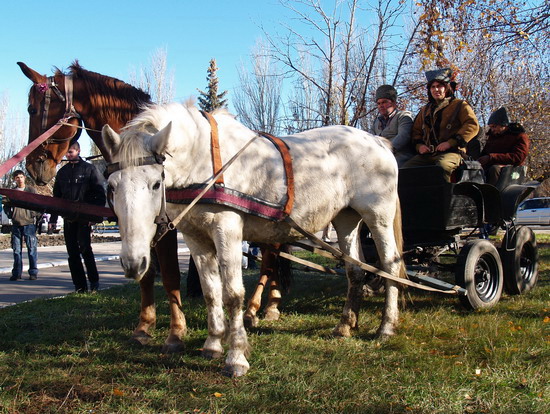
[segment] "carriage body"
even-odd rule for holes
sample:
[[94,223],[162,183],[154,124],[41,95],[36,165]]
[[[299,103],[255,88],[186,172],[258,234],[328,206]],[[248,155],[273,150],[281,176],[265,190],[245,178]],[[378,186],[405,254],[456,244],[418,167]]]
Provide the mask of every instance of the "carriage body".
[[[460,298],[465,306],[473,309],[490,307],[497,303],[504,287],[509,294],[523,293],[533,288],[536,283],[538,274],[538,253],[533,232],[529,227],[516,226],[514,217],[517,207],[534,189],[533,185],[522,183],[525,179],[525,167],[506,167],[503,171],[498,187],[483,183],[480,166],[469,162],[469,170],[462,173],[457,182],[448,184],[443,178],[443,170],[437,166],[409,168],[400,170],[399,181],[399,194],[402,211],[405,260],[409,277],[417,282],[436,285],[454,275],[454,283],[464,288],[467,294]],[[497,247],[487,240],[487,229],[505,229],[502,243]]]

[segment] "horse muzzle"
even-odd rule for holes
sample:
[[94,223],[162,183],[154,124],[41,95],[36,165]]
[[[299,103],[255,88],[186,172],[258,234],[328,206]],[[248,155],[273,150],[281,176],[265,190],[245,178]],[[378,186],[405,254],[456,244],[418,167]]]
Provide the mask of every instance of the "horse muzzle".
[[133,279],[139,282],[143,277],[147,271],[149,267],[150,263],[150,259],[148,257],[144,256],[129,259],[121,256],[120,260],[122,267],[124,271],[124,275],[126,278]]

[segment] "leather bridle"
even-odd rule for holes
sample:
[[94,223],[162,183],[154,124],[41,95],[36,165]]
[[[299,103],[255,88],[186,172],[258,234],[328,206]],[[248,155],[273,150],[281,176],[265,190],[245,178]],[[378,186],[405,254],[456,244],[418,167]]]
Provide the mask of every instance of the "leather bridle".
[[71,75],[65,75],[64,77],[65,93],[63,94],[60,90],[55,80],[55,76],[47,77],[47,82],[43,84],[36,84],[35,87],[42,88],[44,94],[42,118],[41,119],[41,133],[47,130],[48,115],[51,102],[52,90],[62,102],[65,102],[65,112],[62,118],[66,120],[66,122],[73,118],[77,118],[79,121],[79,125],[75,126],[75,130],[74,134],[66,138],[49,138],[41,145],[44,147],[52,143],[61,143],[75,139],[77,139],[81,132],[80,126],[81,122],[81,117],[75,109],[73,102],[73,80]]

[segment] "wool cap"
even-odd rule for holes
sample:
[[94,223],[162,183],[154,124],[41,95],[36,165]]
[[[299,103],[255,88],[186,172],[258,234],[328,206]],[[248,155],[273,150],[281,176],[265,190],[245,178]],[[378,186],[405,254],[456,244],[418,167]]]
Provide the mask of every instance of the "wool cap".
[[378,99],[388,99],[394,102],[398,101],[397,100],[397,92],[395,88],[393,86],[389,85],[383,85],[379,87],[378,87],[376,91],[376,101],[378,101]]
[[491,114],[488,120],[488,125],[499,125],[506,126],[510,123],[507,112],[505,107],[501,107],[495,111]]
[[442,69],[431,70],[424,73],[428,82],[429,84],[433,81],[437,81],[441,82],[448,83],[451,81],[452,70],[449,68],[444,68]]

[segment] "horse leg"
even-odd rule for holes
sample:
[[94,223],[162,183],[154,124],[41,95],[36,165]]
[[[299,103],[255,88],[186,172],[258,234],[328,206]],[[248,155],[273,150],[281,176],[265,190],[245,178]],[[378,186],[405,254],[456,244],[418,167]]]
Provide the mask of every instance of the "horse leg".
[[185,233],[184,237],[191,252],[198,270],[203,297],[207,308],[208,336],[202,348],[202,356],[208,359],[222,358],[224,352],[223,347],[223,343],[227,331],[225,314],[224,314],[222,302],[222,288],[218,262],[215,247],[205,234],[194,233]]
[[[259,321],[257,316],[257,312],[261,305],[261,298],[264,290],[269,281],[272,287],[273,285],[273,281],[277,274],[277,253],[271,249],[262,246],[262,260],[260,274],[260,278],[255,291],[248,302],[248,305],[244,315],[244,323],[246,328],[256,327]],[[268,319],[268,313],[271,309],[271,318],[274,315],[273,306],[275,307],[274,311],[278,312],[277,308],[278,304],[275,292],[270,291],[270,295],[268,303],[266,306],[266,319],[271,320],[277,320],[278,316],[274,319]]]
[[278,308],[280,304],[282,296],[281,291],[279,285],[278,277],[278,273],[276,271],[270,281],[270,288],[269,293],[268,302],[264,310],[264,319],[270,321],[275,321],[279,320],[280,316],[280,312]]
[[149,331],[155,327],[156,319],[156,313],[154,301],[154,282],[156,271],[152,268],[149,269],[139,282],[141,294],[141,306],[138,325],[133,332],[130,338],[131,341],[142,345],[146,345],[150,342],[151,338]]
[[[268,302],[264,311],[264,320],[278,320],[280,316],[279,306],[282,298],[282,292],[288,293],[290,285],[292,281],[292,270],[289,260],[281,257],[278,252],[274,252],[270,258],[273,262],[271,273],[272,273]],[[287,253],[291,253],[290,246],[283,244],[276,244],[275,247],[280,251]]]
[[247,335],[243,321],[243,307],[245,291],[242,278],[241,258],[242,254],[242,222],[241,217],[231,213],[224,217],[224,228],[216,234],[215,242],[218,255],[218,259],[222,284],[223,302],[229,318],[229,348],[222,374],[231,377],[238,377],[246,374],[249,369],[249,364],[246,358],[250,351]]
[[[278,309],[282,295],[279,286],[279,258],[278,251],[274,250],[268,248],[266,252],[266,270],[270,276],[268,301],[264,310],[264,320],[278,320],[280,316],[280,312]],[[280,248],[280,244],[276,244],[274,248]]]
[[187,331],[185,316],[181,310],[180,275],[177,251],[177,235],[176,230],[170,231],[160,240],[155,249],[160,267],[163,285],[168,297],[171,316],[169,333],[161,352],[170,353],[180,352],[185,348],[181,338],[186,335]]
[[[401,218],[399,202],[397,199],[396,204],[396,210],[393,222],[385,226],[385,222],[369,225],[371,229],[380,260],[381,268],[388,273],[402,277],[406,277],[404,264],[402,258],[402,241]],[[398,324],[399,311],[398,306],[399,286],[396,282],[386,279],[385,306],[381,324],[377,331],[377,337],[384,339],[395,334],[395,331]]]
[[[358,326],[359,313],[363,295],[362,292],[362,287],[364,283],[364,271],[358,266],[345,262],[346,273],[348,280],[348,287],[346,300],[340,320],[332,334],[336,336],[347,337],[351,336],[351,329],[356,330]],[[356,259],[360,259],[360,243],[358,230],[360,226],[360,218],[355,212],[342,212],[332,221],[338,237],[338,242],[341,250]]]
[[262,259],[261,273],[259,281],[253,294],[250,298],[248,302],[247,308],[244,314],[244,323],[246,328],[257,327],[259,322],[259,320],[257,316],[257,312],[261,305],[261,300],[264,289],[270,277],[264,273],[264,259]]

